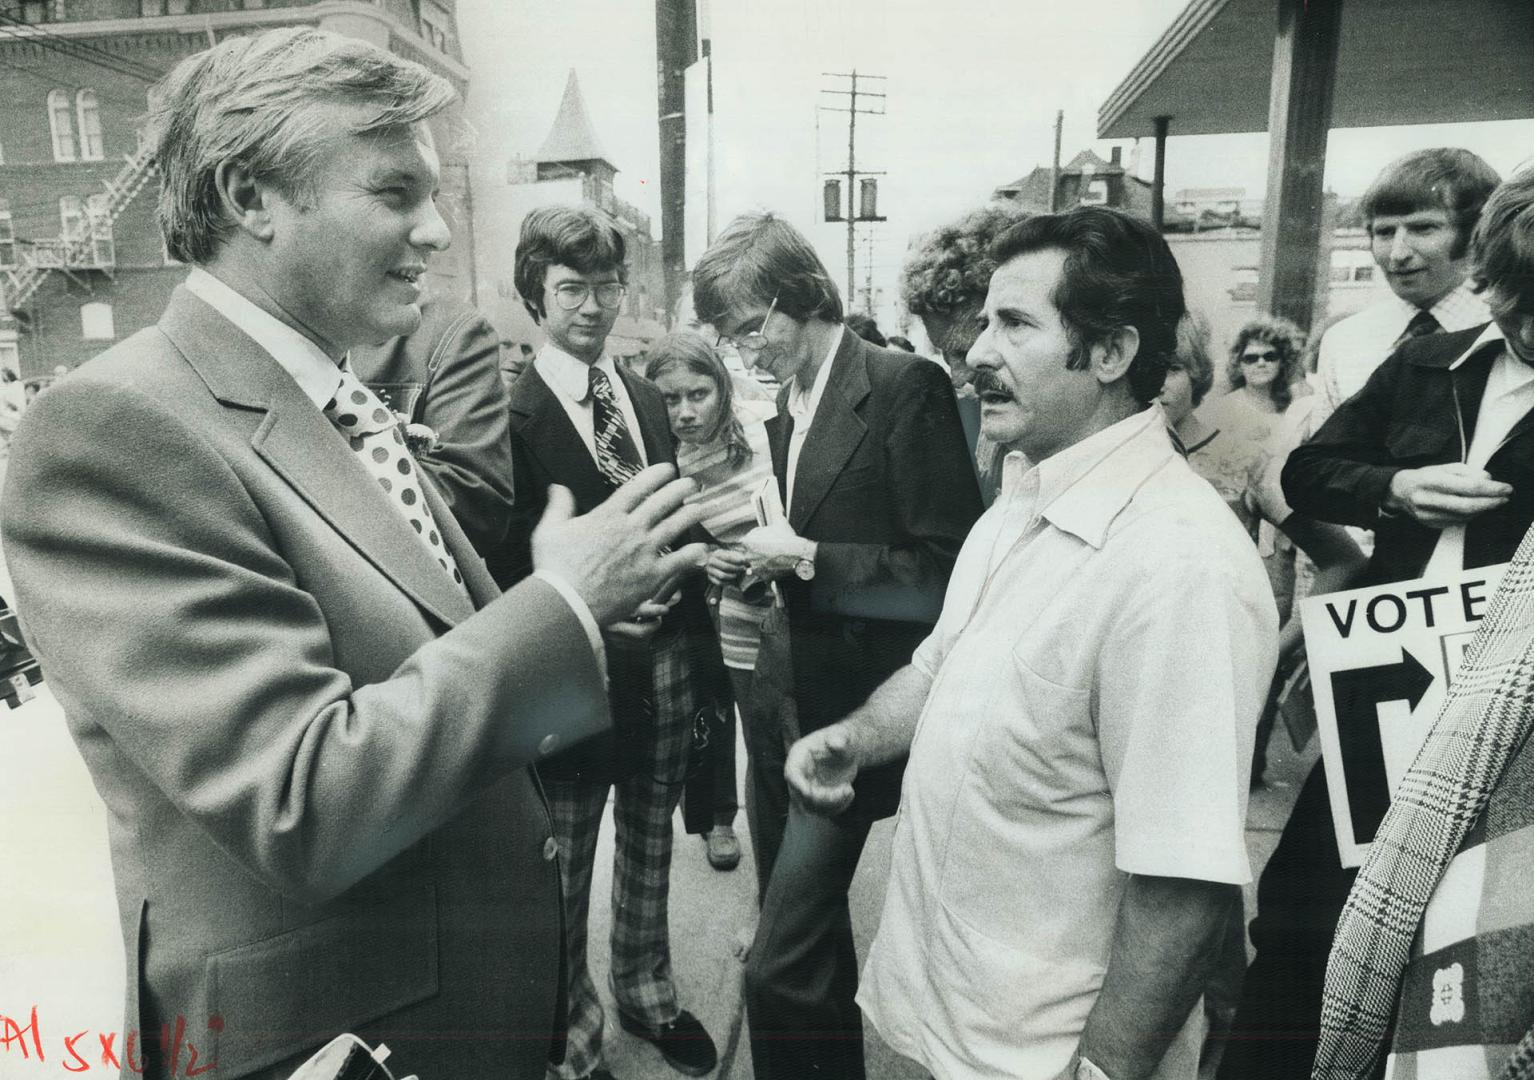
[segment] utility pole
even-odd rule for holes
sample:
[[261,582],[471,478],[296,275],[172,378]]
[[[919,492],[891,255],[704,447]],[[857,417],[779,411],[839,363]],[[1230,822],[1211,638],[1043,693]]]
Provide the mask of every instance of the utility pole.
[[[859,80],[882,83],[887,80],[885,76],[861,74],[854,70],[847,73],[822,73],[824,78],[849,80],[849,89],[822,89],[821,93],[848,97],[846,108],[821,106],[829,111],[848,113],[848,146],[846,168],[838,172],[845,180],[847,207],[845,218],[847,226],[847,297],[849,306],[855,294],[856,276],[856,224],[859,220],[872,222],[887,220],[877,214],[877,187],[875,181],[867,181],[861,186],[858,182],[860,177],[872,177],[884,173],[858,169],[856,165],[856,118],[859,113],[870,115],[884,115],[886,94],[881,91],[859,90]],[[859,97],[878,103],[876,107],[859,107]],[[826,221],[842,220],[831,214],[828,198]],[[857,204],[861,193],[862,205]]]
[[873,316],[874,302],[873,275],[874,265],[874,238],[871,232],[865,234],[865,258],[864,313]]
[[1055,213],[1058,208],[1058,184],[1060,176],[1062,147],[1063,119],[1063,110],[1057,110],[1054,135],[1054,147],[1050,180],[1050,188],[1048,204],[1050,213]]
[[665,285],[665,302],[668,321],[676,308],[686,270],[685,221],[686,161],[686,127],[685,104],[686,71],[698,58],[696,1],[692,0],[657,0],[655,4],[661,216],[661,254]]

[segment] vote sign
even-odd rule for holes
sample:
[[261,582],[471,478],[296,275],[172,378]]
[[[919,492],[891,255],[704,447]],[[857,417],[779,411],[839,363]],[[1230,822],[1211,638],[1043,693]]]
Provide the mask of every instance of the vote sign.
[[1359,866],[1389,805],[1391,794],[1410,765],[1442,706],[1466,648],[1479,625],[1506,569],[1504,565],[1312,597],[1301,602],[1301,614],[1329,795],[1343,866]]

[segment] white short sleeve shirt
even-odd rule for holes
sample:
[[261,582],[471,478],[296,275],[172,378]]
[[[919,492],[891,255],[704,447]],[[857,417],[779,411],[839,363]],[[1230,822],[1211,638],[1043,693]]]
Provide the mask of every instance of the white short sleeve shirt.
[[[932,680],[907,767],[883,915],[857,1000],[887,1042],[940,1077],[1052,1077],[1067,1063],[1102,984],[1120,897],[1129,873],[1239,883],[1250,880],[1243,830],[1255,726],[1276,661],[1277,616],[1265,573],[1250,541],[1213,489],[1195,475],[1173,447],[1159,409],[1146,409],[1020,475],[1010,471],[1002,495],[971,532],[958,560],[940,620],[912,660]],[[1158,1076],[1193,1076],[1198,1049],[1191,1027],[1168,1055]]]

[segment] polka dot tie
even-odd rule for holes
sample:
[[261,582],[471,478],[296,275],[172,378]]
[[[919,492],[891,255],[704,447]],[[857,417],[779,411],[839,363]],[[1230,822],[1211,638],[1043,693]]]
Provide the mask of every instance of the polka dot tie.
[[376,394],[363,385],[350,370],[343,367],[339,386],[323,411],[347,439],[350,447],[389,498],[392,505],[410,524],[431,556],[467,595],[461,574],[452,555],[443,542],[430,509],[423,495],[416,465],[408,452],[399,420]]

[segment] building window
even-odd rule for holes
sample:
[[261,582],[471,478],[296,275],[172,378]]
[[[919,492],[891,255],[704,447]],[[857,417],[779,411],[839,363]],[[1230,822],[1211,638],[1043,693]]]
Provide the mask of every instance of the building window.
[[100,267],[110,267],[117,264],[117,242],[112,235],[112,203],[104,191],[86,199],[86,221],[91,229],[91,264]]
[[112,304],[97,301],[83,305],[80,310],[83,337],[87,340],[112,340],[116,338]]
[[422,36],[437,50],[445,52],[449,49],[451,18],[447,12],[434,4],[423,3],[419,10],[418,24]]
[[88,197],[86,204],[86,214],[92,246],[91,265],[102,267],[115,266],[115,242],[108,194],[99,192]]
[[76,96],[76,111],[78,122],[80,156],[83,161],[101,161],[104,156],[102,129],[96,92],[90,89],[80,89]]
[[64,17],[63,0],[21,0],[20,5],[21,20],[26,23],[35,24],[56,21],[61,21]]
[[140,0],[141,12],[143,16],[181,15],[189,13],[190,0]]
[[85,230],[84,200],[77,196],[62,196],[59,201],[60,209],[60,239],[67,244],[77,242],[84,238]]
[[7,201],[0,198],[0,267],[11,268],[17,266],[15,238],[13,217]]
[[267,7],[266,0],[241,0],[243,9],[261,9]]
[[77,160],[73,128],[73,113],[66,93],[61,90],[52,90],[47,97],[47,107],[52,139],[54,157],[56,161],[68,162]]

